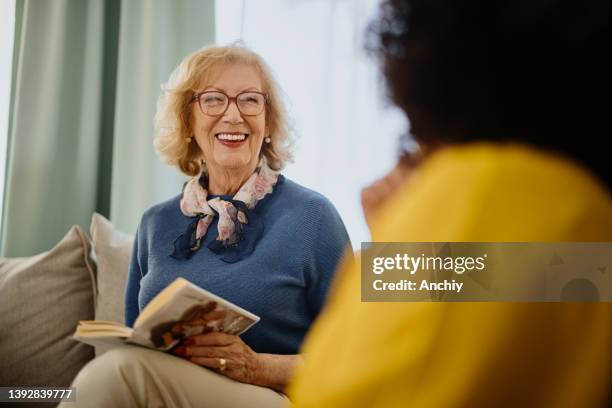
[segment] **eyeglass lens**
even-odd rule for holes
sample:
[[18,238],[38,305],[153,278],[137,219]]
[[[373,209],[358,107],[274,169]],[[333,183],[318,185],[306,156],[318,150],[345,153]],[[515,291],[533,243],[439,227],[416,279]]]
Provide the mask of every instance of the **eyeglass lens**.
[[[199,102],[203,113],[210,115],[222,115],[226,110],[229,103],[229,97],[223,93],[211,91],[202,93],[199,98]],[[236,104],[240,112],[245,115],[257,115],[262,112],[265,104],[265,99],[262,94],[254,92],[244,92],[236,95]]]

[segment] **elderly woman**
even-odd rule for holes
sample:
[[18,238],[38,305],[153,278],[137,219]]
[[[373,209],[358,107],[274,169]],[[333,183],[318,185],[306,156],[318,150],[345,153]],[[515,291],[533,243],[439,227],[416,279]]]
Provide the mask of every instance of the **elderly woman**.
[[[454,0],[385,0],[372,27],[373,50],[379,55],[393,101],[409,116],[412,133],[421,146],[422,161],[415,169],[409,155],[391,174],[363,192],[363,203],[375,242],[505,242],[612,241],[612,173],[603,130],[609,127],[608,105],[599,103],[607,94],[610,63],[602,57],[610,34],[609,3],[593,0],[576,3],[512,0],[459,2]],[[610,407],[612,309],[607,302],[513,303],[461,303],[361,302],[359,265],[350,265],[340,275],[328,305],[305,343],[304,354],[309,356],[289,392],[295,407],[330,408],[359,407],[401,408],[518,407]],[[343,344],[341,353],[329,344]]]
[[112,350],[92,362],[76,377],[77,400],[85,406],[243,407],[267,407],[283,405],[287,400],[282,393],[301,357],[297,353],[307,331],[322,308],[333,272],[349,239],[343,223],[332,204],[322,196],[283,177],[279,171],[290,157],[287,126],[278,90],[269,70],[258,55],[242,46],[204,48],[188,56],[173,73],[161,97],[156,119],[157,133],[155,146],[164,159],[192,178],[185,184],[181,194],[146,211],[141,219],[134,244],[126,292],[126,324],[132,325],[140,310],[161,290],[178,277],[182,277],[260,316],[262,320],[241,337],[218,332],[192,336],[174,351],[175,356],[133,346]]

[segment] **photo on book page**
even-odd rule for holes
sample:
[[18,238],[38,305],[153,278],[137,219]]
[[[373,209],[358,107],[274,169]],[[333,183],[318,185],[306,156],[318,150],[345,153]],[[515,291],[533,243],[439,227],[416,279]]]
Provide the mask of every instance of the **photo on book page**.
[[151,335],[150,339],[156,348],[163,350],[167,350],[173,347],[183,339],[195,335],[207,333],[215,331],[222,331],[229,334],[237,334],[243,330],[243,323],[244,317],[234,311],[220,307],[216,301],[209,301],[205,303],[193,306],[184,313],[178,321],[171,321],[161,323],[151,329]]

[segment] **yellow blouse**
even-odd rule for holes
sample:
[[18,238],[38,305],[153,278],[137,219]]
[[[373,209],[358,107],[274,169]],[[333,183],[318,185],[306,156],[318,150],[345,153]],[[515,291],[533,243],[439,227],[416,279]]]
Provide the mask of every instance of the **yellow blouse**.
[[[345,262],[335,284],[327,308],[310,333],[303,349],[306,363],[290,386],[289,393],[295,407],[337,408],[348,407],[420,408],[435,407],[595,407],[606,398],[610,381],[612,334],[612,314],[608,303],[361,303],[360,298],[360,272],[358,260]],[[584,168],[559,156],[514,144],[471,144],[446,148],[433,155],[378,213],[372,233],[373,241],[387,242],[460,241],[612,241],[612,198],[604,186]]]

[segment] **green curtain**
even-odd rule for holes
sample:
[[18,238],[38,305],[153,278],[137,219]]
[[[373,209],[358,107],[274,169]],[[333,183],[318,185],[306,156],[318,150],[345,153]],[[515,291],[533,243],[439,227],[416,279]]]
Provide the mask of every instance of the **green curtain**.
[[162,83],[168,80],[171,72],[187,54],[214,42],[214,0],[152,1],[138,1],[124,0],[121,9],[121,26],[115,132],[115,142],[113,152],[112,189],[110,215],[114,224],[124,231],[134,232],[141,215],[146,208],[162,200],[180,194],[185,178],[179,172],[162,163],[153,151],[153,120]]
[[144,208],[180,192],[183,178],[177,171],[162,165],[153,150],[153,118],[161,84],[184,55],[214,41],[214,0],[57,0],[51,1],[17,0],[14,72],[9,128],[9,138],[6,168],[5,202],[2,214],[1,255],[6,256],[26,256],[52,248],[74,223],[88,229],[92,212],[97,211],[111,218],[119,228],[133,232]]

